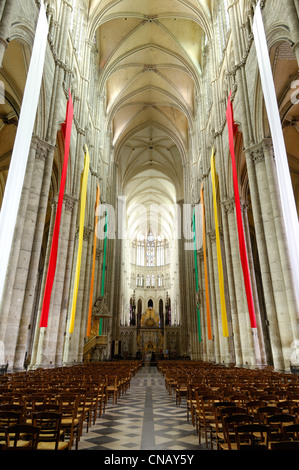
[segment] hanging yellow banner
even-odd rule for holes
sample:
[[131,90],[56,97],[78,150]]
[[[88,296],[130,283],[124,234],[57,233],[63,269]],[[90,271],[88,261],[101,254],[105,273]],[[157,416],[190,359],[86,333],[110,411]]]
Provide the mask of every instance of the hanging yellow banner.
[[73,333],[74,327],[76,308],[80,276],[81,264],[83,241],[84,228],[85,214],[86,201],[87,191],[87,187],[90,161],[88,148],[86,146],[86,150],[84,162],[84,169],[81,178],[81,191],[80,214],[79,232],[78,247],[77,260],[75,276],[73,296],[71,316],[69,331],[69,333]]
[[215,162],[214,148],[213,147],[211,158],[211,174],[213,190],[214,219],[215,221],[216,244],[217,252],[218,272],[219,282],[220,298],[223,335],[225,337],[229,337],[226,309],[224,284],[223,269],[221,250],[219,230],[218,216],[217,207],[217,195],[216,190],[218,183],[218,177],[216,173]]

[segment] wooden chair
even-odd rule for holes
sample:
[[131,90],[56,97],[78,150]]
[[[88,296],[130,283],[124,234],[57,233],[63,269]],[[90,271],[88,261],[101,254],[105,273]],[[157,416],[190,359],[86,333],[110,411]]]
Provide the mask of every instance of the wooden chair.
[[289,451],[293,450],[294,451],[298,451],[299,449],[299,441],[279,441],[277,442],[272,442],[270,446],[270,449],[276,451]]
[[222,402],[218,402],[214,403],[214,421],[210,423],[210,436],[211,448],[213,451],[213,447],[214,441],[216,445],[216,449],[219,450],[219,441],[223,441],[224,437],[223,435],[222,424],[222,417],[221,410],[233,408],[236,409],[236,405],[234,402],[224,401],[220,401]]
[[236,403],[236,406],[244,407],[248,401],[248,397],[246,394],[240,393],[234,393],[228,396],[228,401],[232,401]]
[[270,426],[271,430],[271,442],[279,440],[284,440],[286,439],[286,435],[284,429],[285,426],[290,424],[295,424],[296,419],[294,415],[293,415],[282,413],[279,414],[270,416],[267,417],[267,424]]
[[181,406],[181,402],[182,398],[183,397],[187,398],[188,386],[188,381],[186,377],[180,378],[182,377],[178,378],[177,383],[175,390],[176,398],[176,405]]
[[266,402],[265,401],[257,400],[249,400],[246,404],[247,412],[254,417],[254,421],[257,423],[261,422],[260,421],[259,409],[264,407],[266,406]]
[[260,424],[268,424],[268,420],[267,422],[269,416],[277,415],[277,414],[281,413],[281,409],[280,409],[276,406],[263,406],[259,408],[258,408],[257,412],[258,416],[258,420]]
[[[203,431],[206,447],[208,447],[208,435],[211,436],[212,425],[215,425],[216,418],[215,417],[215,409],[214,407],[215,403],[221,402],[222,397],[217,394],[210,394],[199,397],[199,410],[200,408],[199,419],[200,427],[199,432]],[[212,447],[212,442],[210,444]]]
[[7,441],[6,429],[10,426],[18,424],[21,424],[22,420],[22,413],[23,412],[19,411],[2,410],[1,412],[0,410],[0,441],[6,443]]
[[236,427],[245,424],[252,424],[253,420],[253,417],[249,415],[244,413],[245,414],[233,414],[229,416],[225,416],[223,420],[223,429],[224,441],[220,443],[220,450],[237,450],[237,444]]
[[217,405],[218,409],[218,427],[219,431],[217,432],[216,439],[216,444],[217,450],[221,449],[220,445],[225,442],[224,425],[225,427],[224,420],[225,418],[232,415],[244,414],[247,415],[248,413],[246,408],[236,406],[236,403],[232,403],[226,406],[220,406],[220,404]]
[[35,407],[35,412],[51,412],[60,413],[61,411],[61,405],[58,403],[44,403],[42,404],[36,404]]
[[90,428],[93,422],[94,425],[96,416],[98,403],[98,397],[97,399],[98,393],[96,388],[93,384],[92,386],[88,386],[86,389],[86,401],[85,405],[86,419],[87,428],[86,431],[88,432],[89,428]]
[[44,395],[36,394],[31,394],[29,395],[25,395],[24,398],[24,402],[26,414],[26,420],[27,424],[32,424],[31,417],[35,410],[36,405],[45,403],[45,397]]
[[57,451],[62,450],[69,450],[69,443],[64,440],[64,434],[61,429],[61,423],[62,415],[61,413],[45,412],[38,412],[32,414],[33,426],[39,427],[39,437],[38,441],[37,450],[53,450]]
[[106,385],[105,381],[101,381],[98,386],[98,416],[100,419],[102,415],[105,411],[106,401]]
[[106,396],[106,403],[108,403],[110,397],[112,396],[113,398],[113,405],[117,403],[118,395],[118,376],[116,375],[108,375],[107,377]]
[[169,372],[167,372],[165,376],[165,384],[166,388],[171,396],[172,394],[172,390],[175,390],[177,382],[176,377],[176,375],[174,375]]
[[6,393],[6,392],[0,395],[0,404],[1,406],[5,404],[13,404],[13,396],[10,392]]
[[299,424],[297,423],[293,424],[288,424],[284,425],[283,430],[286,440],[290,440],[299,441]]
[[293,414],[293,410],[298,406],[298,402],[297,402],[293,400],[282,400],[277,403],[277,408],[279,408],[283,414],[284,413]]
[[210,387],[203,385],[202,381],[195,380],[194,382],[193,380],[188,383],[188,385],[190,389],[190,407],[189,405],[191,415],[192,423],[193,427],[194,426],[196,425],[197,403],[196,394],[199,396],[206,395],[211,392],[211,391]]
[[186,407],[187,417],[187,421],[189,424],[190,416],[191,414],[192,425],[194,426],[195,421],[194,418],[194,408],[196,405],[196,400],[194,390],[192,387],[192,385],[189,381],[188,386],[186,400]]
[[236,450],[268,450],[269,446],[270,432],[270,427],[266,425],[255,423],[250,423],[238,426],[237,425],[235,429],[236,433]]
[[69,442],[69,449],[71,449],[75,441],[75,447],[77,451],[78,445],[80,438],[82,430],[83,424],[82,420],[84,415],[78,413],[79,403],[80,399],[77,394],[69,393],[64,393],[59,396],[58,403],[60,404],[62,417],[61,420],[61,429],[64,431],[65,435]]
[[37,450],[39,435],[40,431],[39,427],[34,426],[24,423],[18,424],[10,426],[6,429],[6,433],[8,446],[7,449],[10,450],[26,450],[30,451]]
[[1,404],[0,407],[0,411],[11,411],[16,412],[21,414],[20,422],[25,420],[25,408],[24,404],[17,404],[11,403],[9,404]]

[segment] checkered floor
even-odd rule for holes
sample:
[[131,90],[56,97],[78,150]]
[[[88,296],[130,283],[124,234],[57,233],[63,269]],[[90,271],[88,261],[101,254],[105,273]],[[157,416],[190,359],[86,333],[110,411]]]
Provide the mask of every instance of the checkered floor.
[[103,415],[90,430],[88,433],[84,432],[79,444],[79,450],[121,450],[126,451],[149,450],[205,450],[205,445],[199,445],[198,435],[192,424],[187,422],[185,400],[180,406],[176,406],[174,394],[170,395],[165,387],[164,377],[159,373],[155,367],[143,367],[132,380],[130,389],[118,399],[118,403],[114,405],[109,402]]

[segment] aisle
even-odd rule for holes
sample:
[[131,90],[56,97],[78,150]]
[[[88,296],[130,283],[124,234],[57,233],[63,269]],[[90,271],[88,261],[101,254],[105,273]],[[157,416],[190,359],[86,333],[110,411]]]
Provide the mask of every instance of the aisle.
[[119,398],[117,405],[113,406],[112,402],[110,401],[102,418],[97,421],[88,434],[84,432],[79,445],[79,450],[198,450],[205,449],[204,445],[199,446],[197,433],[191,423],[187,423],[185,401],[180,407],[176,406],[174,393],[171,397],[165,387],[164,378],[155,367],[146,366],[141,369],[136,376],[132,378],[130,389],[124,395]]

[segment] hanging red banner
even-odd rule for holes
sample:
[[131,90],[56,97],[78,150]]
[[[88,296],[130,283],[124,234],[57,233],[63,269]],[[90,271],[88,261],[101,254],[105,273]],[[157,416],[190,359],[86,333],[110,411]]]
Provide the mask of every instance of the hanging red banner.
[[238,231],[239,247],[241,261],[244,279],[248,307],[251,326],[252,328],[256,328],[256,321],[251,282],[248,261],[246,245],[244,231],[239,192],[234,146],[234,137],[237,131],[237,127],[235,126],[233,114],[233,109],[231,99],[231,93],[230,93],[227,106],[226,115],[228,127],[229,141],[229,145],[231,157],[232,167],[233,181],[235,200],[236,214]]
[[60,186],[59,195],[56,214],[51,248],[44,295],[41,316],[40,323],[40,327],[48,327],[48,322],[49,310],[52,290],[56,269],[58,248],[60,225],[64,194],[67,172],[70,144],[73,116],[74,112],[71,94],[69,91],[69,99],[67,105],[66,120],[62,128],[65,142],[64,157]]

